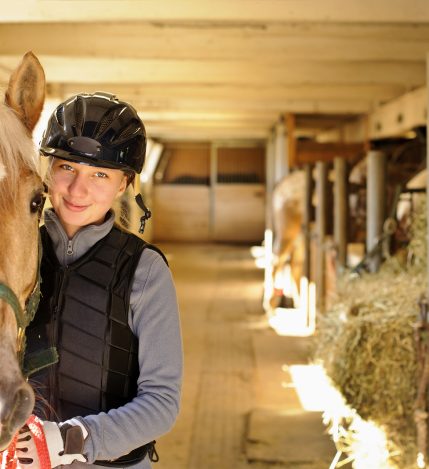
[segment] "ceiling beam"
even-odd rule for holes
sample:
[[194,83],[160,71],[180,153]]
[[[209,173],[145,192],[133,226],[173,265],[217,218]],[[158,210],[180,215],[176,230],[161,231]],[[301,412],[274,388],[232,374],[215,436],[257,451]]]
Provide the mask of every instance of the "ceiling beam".
[[[248,84],[269,85],[316,84],[322,85],[335,84],[396,84],[411,87],[425,84],[425,62],[408,62],[406,66],[400,62],[341,62],[293,61],[286,63],[269,63],[263,67],[249,61],[230,61],[214,60],[210,61],[192,60],[119,59],[82,57],[72,58],[60,56],[39,56],[49,82],[63,83],[106,83],[143,84],[147,83],[226,84],[235,85]],[[6,82],[8,76],[20,60],[18,56],[0,56],[0,81]]]
[[24,51],[31,50],[39,55],[82,57],[104,56],[113,58],[156,59],[185,59],[222,60],[249,59],[260,62],[312,60],[321,61],[400,61],[411,62],[425,59],[426,52],[429,48],[429,26],[425,25],[412,29],[403,25],[378,27],[362,25],[351,28],[328,25],[311,25],[306,29],[290,26],[269,26],[256,28],[224,25],[216,26],[171,25],[147,23],[113,23],[108,25],[100,23],[85,23],[23,24],[2,24],[0,35],[0,55],[19,55]]
[[[241,102],[257,105],[262,102],[301,101],[313,101],[320,100],[325,102],[336,101],[383,102],[399,96],[407,91],[407,86],[391,84],[339,84],[329,85],[311,84],[305,85],[299,84],[279,86],[239,85],[213,85],[197,84],[193,85],[181,84],[146,84],[140,85],[134,84],[128,85],[105,82],[102,87],[124,100],[132,102],[141,102],[143,106],[162,105],[174,101],[198,102],[202,104],[216,102],[222,108],[224,103],[233,101],[232,105]],[[83,91],[91,93],[100,90],[99,85],[87,83],[48,83],[48,94],[61,100]]]
[[194,2],[183,0],[169,0],[167,4],[158,0],[87,0],[83,1],[71,0],[18,1],[3,3],[1,16],[2,22],[57,22],[94,21],[95,17],[99,21],[200,21],[213,22],[220,21],[244,23],[244,22],[257,23],[262,21],[273,22],[290,22],[294,21],[307,22],[339,22],[402,23],[407,22],[420,23],[429,22],[429,10],[426,0],[364,0],[344,2],[344,0],[303,0],[217,0],[215,6],[212,0],[201,0]]

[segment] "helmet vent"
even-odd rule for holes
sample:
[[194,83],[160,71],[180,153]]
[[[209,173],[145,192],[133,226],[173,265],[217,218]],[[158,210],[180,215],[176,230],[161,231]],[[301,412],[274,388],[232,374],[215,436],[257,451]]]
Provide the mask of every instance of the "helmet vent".
[[75,115],[76,129],[78,131],[78,135],[81,135],[84,122],[84,112],[82,98],[78,97],[76,101],[75,111]]
[[62,106],[60,107],[59,107],[57,111],[56,116],[58,122],[61,127],[64,127],[64,107]]
[[136,132],[136,126],[134,122],[133,122],[128,125],[128,126],[121,130],[120,134],[118,135],[117,140],[120,141],[125,140],[133,136]]
[[100,121],[96,132],[95,138],[102,136],[105,131],[109,128],[112,123],[118,116],[120,112],[120,109],[113,109],[112,111],[105,114]]

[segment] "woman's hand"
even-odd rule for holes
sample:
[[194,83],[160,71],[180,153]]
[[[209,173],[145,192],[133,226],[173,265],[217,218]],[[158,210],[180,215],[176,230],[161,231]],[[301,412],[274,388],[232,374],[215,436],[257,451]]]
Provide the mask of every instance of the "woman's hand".
[[56,423],[47,421],[43,421],[41,427],[42,435],[34,435],[27,426],[23,427],[20,432],[16,446],[16,452],[20,465],[25,469],[45,469],[41,463],[42,458],[39,454],[35,438],[40,438],[44,439],[49,455],[51,469],[60,465],[66,465],[76,461],[86,462],[86,458],[83,455],[84,432],[80,425],[71,425],[67,423],[60,425]]

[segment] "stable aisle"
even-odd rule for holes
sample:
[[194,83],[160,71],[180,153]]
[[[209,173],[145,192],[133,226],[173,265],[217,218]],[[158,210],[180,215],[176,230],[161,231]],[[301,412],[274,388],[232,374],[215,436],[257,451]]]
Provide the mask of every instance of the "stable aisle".
[[167,255],[175,280],[180,306],[185,359],[185,375],[183,387],[181,412],[173,431],[160,439],[157,445],[161,461],[154,466],[158,469],[228,469],[284,467],[302,469],[327,469],[335,452],[322,424],[320,413],[303,411],[288,372],[288,365],[307,363],[312,339],[280,337],[268,326],[261,305],[263,289],[263,271],[256,268],[248,246],[181,244],[163,244],[162,248]]

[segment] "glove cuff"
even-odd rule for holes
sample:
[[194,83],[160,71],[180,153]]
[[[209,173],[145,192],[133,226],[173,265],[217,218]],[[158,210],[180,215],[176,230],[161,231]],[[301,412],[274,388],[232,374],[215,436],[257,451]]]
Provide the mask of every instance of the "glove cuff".
[[64,443],[64,454],[82,454],[84,446],[84,437],[82,429],[80,426],[73,426],[65,422],[60,428],[61,435]]

